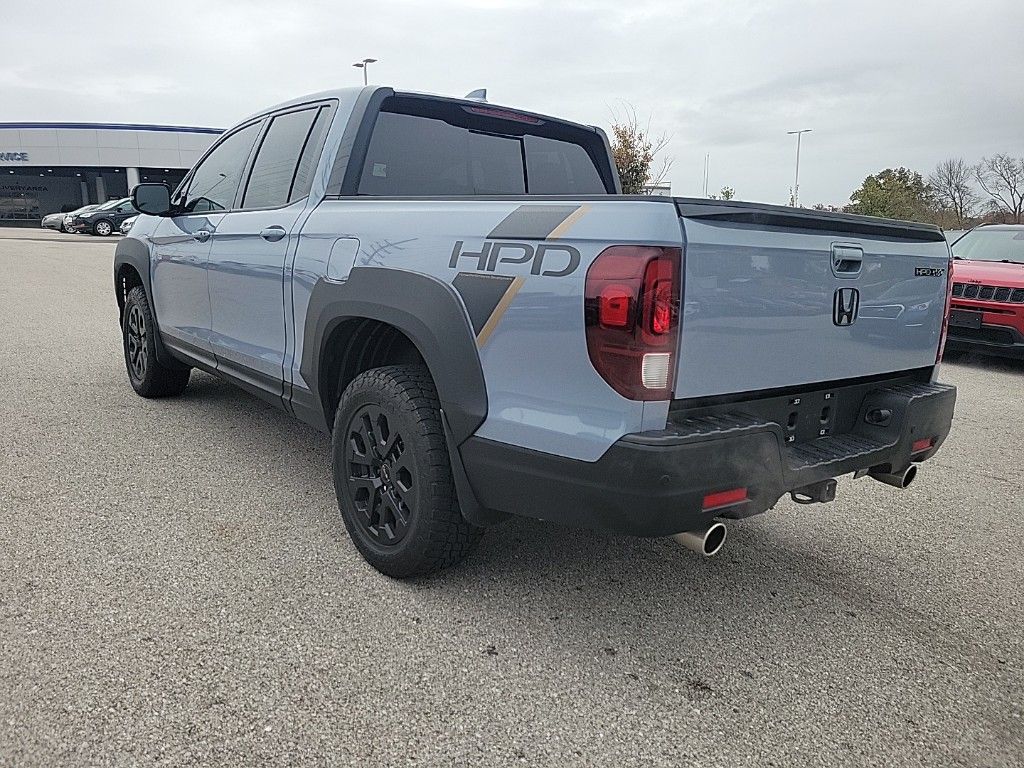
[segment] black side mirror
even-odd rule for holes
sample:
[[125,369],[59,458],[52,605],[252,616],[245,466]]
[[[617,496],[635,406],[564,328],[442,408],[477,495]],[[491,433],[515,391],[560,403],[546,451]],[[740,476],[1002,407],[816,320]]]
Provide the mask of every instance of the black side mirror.
[[141,213],[159,216],[167,216],[171,213],[170,188],[164,183],[142,183],[133,188],[131,198],[132,206]]

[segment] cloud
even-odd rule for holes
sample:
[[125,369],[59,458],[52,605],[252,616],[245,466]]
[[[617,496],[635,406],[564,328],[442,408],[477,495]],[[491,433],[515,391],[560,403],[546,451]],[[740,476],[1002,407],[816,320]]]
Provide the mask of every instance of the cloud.
[[569,4],[528,0],[379,0],[375,2],[178,2],[171,6],[131,6],[98,0],[84,14],[78,2],[53,2],[44,14],[22,2],[5,10],[5,68],[0,74],[6,119],[148,122],[226,126],[260,108],[297,95],[362,82],[352,62],[371,55],[370,80],[405,88],[457,95],[485,86],[495,101],[607,127],[612,111],[630,103],[658,131],[672,135],[668,151],[677,159],[670,178],[677,194],[699,192],[705,152],[711,155],[711,188],[732,185],[742,198],[784,203],[792,180],[794,145],[786,130],[813,127],[803,146],[801,177],[802,201],[842,202],[867,174],[900,163],[926,172],[948,155],[976,158],[999,150],[1024,155],[1024,101],[1015,96],[1024,73],[1024,48],[1019,42],[1024,6],[1016,0],[997,0],[967,5],[949,0],[903,3],[863,0],[855,4],[808,0],[749,0],[743,3],[697,0],[586,0]]

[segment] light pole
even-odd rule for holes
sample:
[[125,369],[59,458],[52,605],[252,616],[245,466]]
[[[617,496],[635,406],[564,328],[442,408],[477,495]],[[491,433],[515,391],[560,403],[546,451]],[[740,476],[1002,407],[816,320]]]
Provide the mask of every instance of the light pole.
[[789,135],[797,135],[796,165],[795,178],[793,193],[793,207],[799,207],[799,175],[800,153],[801,142],[802,134],[812,131],[814,129],[803,129],[799,130],[786,132]]
[[366,58],[358,62],[355,63],[351,66],[363,69],[364,81],[364,85],[368,85],[368,76],[367,74],[368,68],[369,63],[374,63],[378,60],[371,58]]

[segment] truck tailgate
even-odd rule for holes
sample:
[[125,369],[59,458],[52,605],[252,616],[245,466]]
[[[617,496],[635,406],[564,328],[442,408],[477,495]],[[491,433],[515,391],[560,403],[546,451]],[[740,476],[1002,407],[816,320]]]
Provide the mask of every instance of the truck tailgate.
[[944,317],[950,251],[939,229],[928,225],[742,203],[678,199],[677,204],[685,244],[679,363],[674,396],[679,399],[758,391],[904,371],[934,365]]

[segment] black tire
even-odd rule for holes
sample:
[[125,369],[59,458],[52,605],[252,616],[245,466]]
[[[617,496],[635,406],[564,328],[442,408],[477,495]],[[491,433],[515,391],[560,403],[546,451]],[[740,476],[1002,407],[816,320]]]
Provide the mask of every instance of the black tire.
[[106,219],[102,219],[94,223],[93,228],[93,234],[99,236],[105,237],[111,235],[114,230],[114,226],[112,222]]
[[343,392],[334,421],[332,453],[334,482],[339,508],[352,541],[366,560],[381,573],[398,579],[433,572],[458,563],[472,551],[483,530],[467,522],[461,514],[454,486],[435,385],[427,369],[421,365],[397,365],[374,369],[358,375]]
[[178,368],[168,368],[157,361],[154,338],[155,326],[145,291],[140,285],[129,291],[124,308],[122,323],[122,334],[126,367],[131,385],[138,395],[147,398],[156,398],[180,395],[186,388],[190,377],[191,369],[186,367]]

